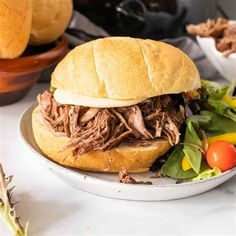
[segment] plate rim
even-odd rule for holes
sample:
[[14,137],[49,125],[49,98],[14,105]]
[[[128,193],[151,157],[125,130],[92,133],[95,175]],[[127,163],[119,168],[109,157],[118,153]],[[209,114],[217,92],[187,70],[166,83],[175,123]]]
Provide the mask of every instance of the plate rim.
[[[18,136],[23,144],[31,151],[34,153],[38,160],[39,160],[45,163],[49,164],[48,168],[52,167],[52,166],[61,171],[65,172],[69,175],[73,175],[85,180],[85,179],[89,181],[90,180],[96,183],[97,182],[101,182],[109,185],[110,184],[114,184],[118,187],[122,186],[122,188],[143,188],[147,189],[154,188],[172,188],[189,186],[194,185],[202,184],[213,181],[217,179],[218,180],[226,176],[227,175],[232,175],[229,178],[233,177],[236,173],[236,167],[230,170],[224,172],[217,176],[214,176],[210,178],[202,180],[200,180],[192,182],[185,182],[177,184],[176,183],[164,184],[147,185],[143,184],[126,184],[118,182],[113,181],[109,181],[101,178],[88,175],[85,174],[80,172],[81,171],[85,172],[86,171],[74,169],[66,166],[61,165],[55,162],[49,158],[36,151],[26,139],[25,139],[21,128],[25,114],[35,107],[37,106],[36,102],[25,109],[20,116],[18,122]],[[100,173],[103,174],[114,174],[115,176],[115,173]],[[99,172],[91,172],[94,173],[98,173],[99,175]],[[30,115],[32,116],[32,112]],[[117,172],[116,175],[118,175]],[[171,177],[166,177],[169,178]]]

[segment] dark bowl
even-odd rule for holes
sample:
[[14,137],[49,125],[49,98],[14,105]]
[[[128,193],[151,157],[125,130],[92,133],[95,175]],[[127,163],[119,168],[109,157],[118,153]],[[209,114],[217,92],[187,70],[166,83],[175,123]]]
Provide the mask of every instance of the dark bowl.
[[28,47],[25,52],[21,57],[14,59],[0,59],[0,106],[7,105],[15,102],[23,98],[34,84],[36,83],[40,76],[43,70],[56,64],[64,57],[67,52],[68,47],[68,43],[66,38],[63,35],[58,41],[50,45],[45,46],[41,47]]

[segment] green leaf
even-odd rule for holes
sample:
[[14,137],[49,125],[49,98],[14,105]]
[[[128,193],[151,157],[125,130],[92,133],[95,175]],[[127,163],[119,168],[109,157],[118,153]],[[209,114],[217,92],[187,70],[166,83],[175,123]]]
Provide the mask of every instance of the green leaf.
[[202,102],[211,107],[213,111],[217,112],[216,113],[229,118],[236,122],[236,109],[232,107],[228,104],[223,100],[224,95],[230,90],[233,88],[226,85],[221,85],[217,83],[209,81],[203,80],[202,81],[202,86],[207,92],[207,97],[206,99],[203,95],[203,100]]
[[[198,115],[194,115],[186,120],[186,129],[184,139],[184,146],[177,145],[162,168],[162,172],[166,175],[173,178],[178,179],[189,179],[197,177],[194,181],[206,178],[220,173],[215,170],[210,169],[202,155],[201,149],[203,145],[199,136],[201,130],[205,131],[208,137],[222,134],[236,132],[236,120],[234,119],[234,115],[236,118],[236,111],[223,101],[222,99],[225,94],[228,90],[228,86],[222,85],[212,82],[206,81],[202,81],[203,90],[205,89],[207,93],[202,92],[201,101],[202,103],[206,103],[204,107],[208,109],[203,111]],[[192,169],[185,171],[182,168],[182,162],[184,155],[186,155],[190,164]]]
[[214,136],[226,133],[229,133],[236,132],[236,122],[235,122],[230,119],[220,115],[218,115],[212,112],[208,111],[203,111],[199,114],[201,115],[195,115],[187,119],[195,123],[198,123],[200,128],[206,132],[207,134],[207,136]]
[[213,169],[207,169],[201,173],[197,176],[193,178],[192,177],[192,181],[197,181],[207,179],[211,177],[220,175],[221,173],[221,172],[218,168],[214,167]]
[[183,146],[179,145],[177,145],[171,154],[168,159],[162,167],[161,171],[167,176],[177,179],[188,179],[193,178],[197,176],[197,173],[192,169],[185,171],[182,168],[182,162],[184,155],[183,150]]
[[[228,86],[226,85],[219,84],[219,83],[207,80],[201,80],[201,87],[206,89],[209,94],[213,94],[217,97],[222,97],[225,93],[228,88]],[[219,93],[218,95],[216,94]]]
[[[187,124],[184,141],[186,143],[184,146],[180,145],[177,145],[162,168],[162,172],[166,175],[173,178],[178,179],[190,179],[195,177],[199,175],[204,171],[209,168],[206,162],[203,158],[199,147],[201,147],[201,141],[198,135],[199,128],[207,132],[207,136],[213,136],[226,133],[236,132],[236,122],[223,116],[221,116],[209,111],[202,111],[200,115],[195,115],[187,119],[186,124]],[[185,153],[187,154],[189,162],[194,169],[191,169],[185,172],[182,168],[182,161]],[[200,168],[198,167],[200,162]],[[198,173],[194,172],[198,170]]]
[[50,92],[53,93],[55,92],[56,88],[51,85],[50,88]]
[[[199,130],[198,122],[195,122],[195,125],[192,120],[187,120],[186,123],[187,124],[184,141],[184,147],[183,151],[187,158],[191,166],[196,173],[199,174],[201,166],[202,154],[201,149],[202,143],[195,129]],[[193,127],[195,126],[196,128]]]
[[216,113],[217,113],[221,115],[229,118],[233,120],[234,121],[236,121],[236,111],[232,108],[226,103],[221,99],[223,98],[218,99],[212,98],[214,97],[209,97],[208,101],[209,105],[210,105],[215,108]]

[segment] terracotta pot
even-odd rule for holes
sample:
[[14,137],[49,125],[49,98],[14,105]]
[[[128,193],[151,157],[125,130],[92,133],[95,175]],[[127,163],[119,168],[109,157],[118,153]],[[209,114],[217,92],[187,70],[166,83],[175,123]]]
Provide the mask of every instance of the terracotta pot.
[[58,63],[65,55],[67,53],[68,45],[67,39],[63,35],[55,44],[45,47],[42,49],[39,47],[33,50],[34,52],[32,55],[32,48],[25,52],[29,55],[14,59],[0,59],[0,106],[7,105],[15,102],[23,98],[30,89],[38,80],[43,70],[49,67]]

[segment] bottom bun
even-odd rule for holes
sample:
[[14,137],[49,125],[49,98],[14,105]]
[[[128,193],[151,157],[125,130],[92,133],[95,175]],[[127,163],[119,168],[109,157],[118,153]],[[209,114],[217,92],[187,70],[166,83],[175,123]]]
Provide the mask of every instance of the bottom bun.
[[71,148],[64,150],[63,148],[69,143],[70,139],[63,133],[55,132],[44,119],[40,111],[39,107],[36,107],[32,115],[32,126],[35,139],[38,145],[44,154],[52,160],[62,165],[71,167],[83,170],[101,172],[119,172],[123,168],[132,173],[147,172],[155,160],[167,152],[171,147],[168,141],[164,140],[156,140],[151,144],[153,145],[133,147],[122,144],[110,150],[102,151],[91,151],[81,156],[76,159],[71,152]]

